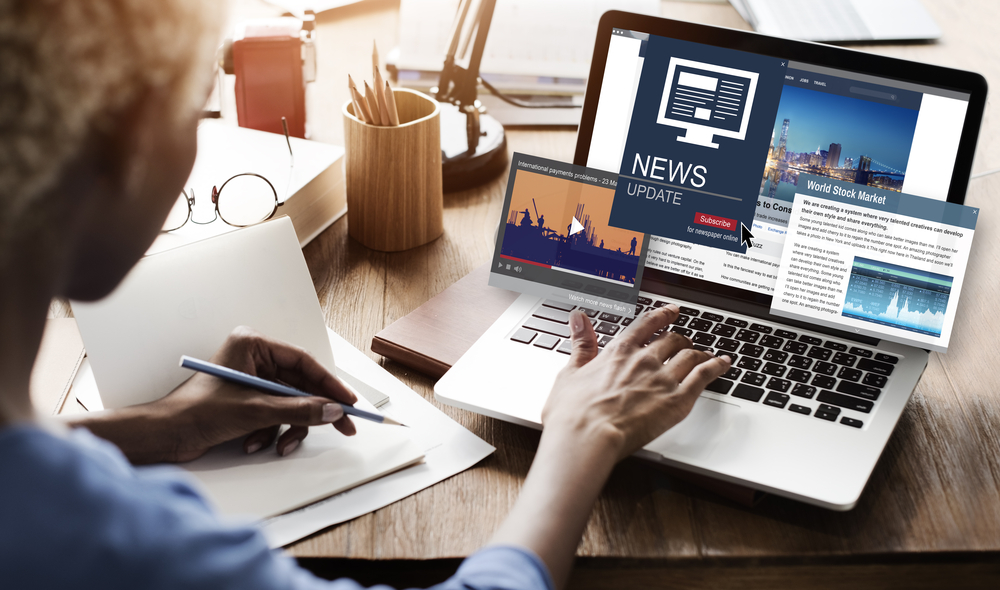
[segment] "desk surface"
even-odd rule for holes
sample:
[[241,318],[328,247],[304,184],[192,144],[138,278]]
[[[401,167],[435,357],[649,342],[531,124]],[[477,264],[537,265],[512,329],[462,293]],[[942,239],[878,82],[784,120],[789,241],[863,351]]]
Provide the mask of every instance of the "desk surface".
[[[988,303],[1000,287],[1000,232],[991,204],[1000,201],[1000,173],[972,180],[967,204],[983,208],[950,354],[934,354],[856,510],[836,513],[771,496],[754,509],[740,507],[665,475],[643,463],[628,459],[615,470],[593,513],[578,551],[580,556],[650,560],[660,564],[721,563],[810,564],[823,560],[858,563],[928,560],[927,552],[961,560],[997,559],[1000,548],[1000,398],[990,354],[997,351],[1000,324]],[[445,195],[445,236],[413,251],[389,254],[368,250],[347,236],[348,218],[337,222],[304,250],[329,326],[428,399],[433,399],[433,381],[370,352],[372,336],[487,260],[506,185],[505,176],[477,189]],[[289,548],[294,556],[375,559],[435,559],[465,556],[484,544],[512,506],[533,456],[540,434],[527,429],[439,404],[446,413],[498,448],[495,454],[472,469],[388,507],[302,541]],[[398,3],[372,0],[320,15],[318,22],[319,72],[310,103],[329,105],[309,112],[316,140],[343,143],[339,107],[346,99],[346,73],[359,79],[369,75],[372,36],[385,55],[398,39]],[[944,30],[944,39],[936,44],[874,45],[863,49],[894,56],[977,70],[996,88],[1000,87],[1000,38],[995,29],[1000,6],[989,0],[924,1]],[[575,130],[508,130],[509,150],[569,161],[573,156]],[[738,28],[749,28],[728,4],[664,2],[663,15]],[[996,133],[1000,117],[995,102],[988,107],[973,173],[1000,169],[1000,140]],[[273,10],[255,0],[241,2],[238,15],[270,15]]]

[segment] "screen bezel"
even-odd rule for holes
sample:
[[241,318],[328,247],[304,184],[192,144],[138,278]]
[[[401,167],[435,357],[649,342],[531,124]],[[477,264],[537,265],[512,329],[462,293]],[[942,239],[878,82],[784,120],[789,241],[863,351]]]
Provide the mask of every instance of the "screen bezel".
[[[588,159],[594,124],[613,29],[617,28],[797,61],[949,90],[968,93],[970,97],[947,198],[948,202],[964,204],[986,101],[987,81],[977,73],[876,55],[855,50],[808,42],[782,39],[747,31],[704,25],[613,10],[605,13],[600,19],[575,149],[574,164],[586,166]],[[707,297],[719,305],[726,304],[740,312],[788,324],[801,324],[769,314],[772,296],[651,268],[645,266],[641,289],[660,294],[668,288],[675,297]],[[856,335],[821,329],[858,340],[873,340]],[[803,327],[818,328],[801,322]]]

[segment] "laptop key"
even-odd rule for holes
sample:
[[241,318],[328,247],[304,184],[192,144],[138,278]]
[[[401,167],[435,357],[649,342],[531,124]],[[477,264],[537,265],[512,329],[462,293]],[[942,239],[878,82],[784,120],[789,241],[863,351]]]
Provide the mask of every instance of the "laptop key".
[[648,305],[652,305],[653,301],[651,298],[643,296],[641,296],[641,295],[637,297],[637,302],[640,304],[648,306]]
[[683,306],[679,306],[679,312],[691,316],[698,316],[700,312],[699,310],[689,307]]
[[821,390],[816,399],[821,402],[865,413],[870,413],[874,405],[872,401],[870,401],[847,395],[842,394],[827,390]]
[[748,372],[744,374],[740,381],[748,384],[758,386],[763,384],[766,380],[766,376],[762,374],[748,371]]
[[807,385],[800,383],[793,388],[791,393],[796,396],[803,397],[811,400],[817,391],[817,388]]
[[599,324],[594,330],[599,334],[609,335],[612,336],[616,335],[621,328],[621,326],[615,324],[610,322],[604,321]]
[[764,335],[760,340],[760,344],[766,347],[778,349],[783,345],[784,339],[775,336],[769,335]]
[[760,357],[764,350],[763,347],[747,343],[740,348],[739,353],[743,355],[747,355],[756,358]]
[[775,377],[772,377],[768,382],[765,387],[778,391],[783,393],[788,391],[791,386],[791,382],[786,380]]
[[839,414],[820,409],[817,410],[814,416],[818,418],[833,422],[834,422]]
[[702,351],[704,352],[713,353],[713,349],[709,346],[707,346],[699,344],[693,344],[692,348],[696,350]]
[[625,327],[629,326],[634,320],[634,318],[626,318],[622,320],[621,325]]
[[811,384],[820,388],[828,389],[832,389],[837,382],[836,378],[828,376],[822,375],[815,375],[811,383]]
[[717,323],[712,330],[712,334],[723,337],[728,338],[732,337],[736,331],[735,327],[720,323]]
[[701,318],[709,321],[716,322],[720,322],[724,320],[724,317],[718,314],[713,313],[709,312],[704,312],[701,314]]
[[833,351],[829,349],[818,346],[813,346],[807,354],[808,357],[820,360],[825,361],[829,360],[832,355]]
[[741,341],[751,343],[756,343],[760,336],[759,333],[744,329],[740,329],[736,334],[734,338]]
[[822,344],[822,339],[815,337],[807,335],[803,335],[799,337],[799,341],[809,345],[818,345]]
[[613,340],[612,336],[604,335],[598,341],[598,346],[603,349],[606,345],[610,344]]
[[670,331],[689,337],[694,333],[692,330],[682,327],[676,326],[670,327]]
[[740,377],[742,370],[733,366],[731,366],[729,370],[721,376],[727,379],[734,380]]
[[831,341],[827,341],[824,343],[824,347],[837,351],[842,352],[846,352],[848,349],[847,345],[842,343]]
[[788,341],[782,349],[783,351],[788,352],[795,355],[802,355],[806,353],[808,346],[804,343],[799,342],[795,341]]
[[873,352],[869,350],[857,347],[851,347],[849,351],[852,354],[864,358],[872,358]]
[[[659,308],[665,306],[669,304],[669,302],[660,300],[659,300],[652,304],[654,308]],[[682,309],[681,313],[684,313]]]
[[842,352],[838,352],[833,355],[832,362],[849,367],[853,366],[857,359],[856,355],[847,354]]
[[784,363],[787,359],[789,355],[788,353],[778,350],[768,349],[763,356],[764,360],[776,363]]
[[690,319],[690,316],[684,315],[685,314],[680,314],[675,322],[673,322],[673,325],[681,326],[685,326]]
[[797,333],[782,329],[777,329],[774,334],[776,336],[780,338],[787,339],[791,339],[793,340],[797,338]]
[[749,323],[745,320],[734,318],[729,318],[725,320],[726,324],[734,326],[738,328],[746,328]]
[[644,305],[636,304],[634,314],[636,316],[642,313],[644,309]]
[[735,340],[724,338],[720,338],[716,343],[716,348],[730,352],[735,352],[739,348],[740,342]]
[[603,311],[599,316],[599,320],[603,321],[616,323],[621,320],[622,316],[608,313]]
[[863,384],[875,387],[880,388],[884,387],[887,381],[887,377],[873,373],[866,373],[862,381]]
[[874,357],[876,361],[892,364],[896,364],[898,361],[898,357],[893,356],[881,353],[876,353]]
[[537,338],[536,338],[533,344],[534,346],[548,350],[552,350],[560,341],[560,339],[554,336],[546,334],[542,334]]
[[881,393],[879,388],[869,386],[848,381],[841,381],[837,386],[836,391],[864,398],[870,400],[877,400]]
[[857,368],[863,370],[887,376],[891,375],[894,369],[893,365],[869,359],[862,359],[857,363]]
[[568,339],[563,340],[562,344],[558,347],[557,351],[564,354],[569,355],[572,353],[572,341]]
[[788,367],[772,362],[767,362],[760,371],[766,374],[778,377],[782,377],[786,371]]
[[541,304],[547,307],[552,308],[566,312],[572,311],[576,307],[574,304],[555,301],[550,300],[546,300]]
[[698,344],[706,346],[712,346],[716,340],[716,336],[703,332],[698,332],[692,337],[692,341],[694,344]]
[[788,395],[786,394],[774,392],[769,392],[763,403],[780,409],[783,409],[790,399]]
[[791,404],[788,409],[793,412],[805,415],[809,415],[811,413],[811,409],[809,407],[796,404]]
[[786,376],[789,379],[801,383],[808,383],[812,376],[811,372],[793,368],[789,370]]
[[742,357],[737,364],[737,367],[748,370],[753,371],[758,370],[763,362],[759,359],[747,357]]
[[837,366],[831,363],[821,361],[816,363],[814,367],[813,366],[813,371],[826,375],[834,375],[837,370]]
[[580,306],[580,311],[581,311],[590,318],[594,318],[598,315],[599,311],[597,310],[581,307]]
[[732,394],[733,397],[743,399],[754,402],[758,402],[765,392],[764,389],[741,383],[736,386]]
[[706,386],[705,390],[726,395],[733,386],[734,382],[730,380],[721,378],[717,378]]
[[522,328],[520,328],[510,337],[513,341],[525,344],[529,344],[534,338],[537,334],[536,332]]
[[851,418],[845,416],[841,418],[840,422],[843,424],[860,429],[863,425],[862,421]]
[[537,331],[547,333],[564,338],[570,338],[570,328],[566,325],[534,317],[529,317],[522,326]]
[[756,323],[752,323],[749,327],[749,329],[758,332],[765,334],[770,334],[774,330],[770,327],[762,324]]
[[543,306],[541,306],[531,313],[535,317],[550,320],[562,324],[568,324],[569,316],[568,312]]
[[703,319],[698,318],[694,318],[689,321],[687,326],[693,330],[697,331],[706,332],[710,331],[713,325],[712,323]]
[[814,361],[803,356],[792,356],[787,363],[790,366],[804,370],[808,370],[812,365]]
[[849,381],[856,382],[860,380],[862,376],[863,372],[859,370],[846,367],[842,367],[838,373],[836,377]]

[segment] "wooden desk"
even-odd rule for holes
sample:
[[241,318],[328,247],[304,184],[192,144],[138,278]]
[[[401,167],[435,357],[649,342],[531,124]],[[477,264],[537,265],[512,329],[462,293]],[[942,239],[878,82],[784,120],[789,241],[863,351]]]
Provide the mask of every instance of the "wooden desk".
[[[992,356],[1000,347],[993,297],[1000,291],[1000,238],[995,203],[1000,201],[1000,173],[972,180],[967,204],[983,208],[950,354],[934,354],[856,510],[836,513],[771,496],[755,509],[739,507],[667,476],[645,464],[629,459],[616,469],[598,503],[579,548],[580,561],[572,587],[804,587],[863,586],[927,587],[996,585],[1000,575],[1000,401]],[[485,543],[513,504],[538,442],[538,432],[441,405],[441,409],[496,447],[498,452],[474,468],[407,499],[293,545],[290,552],[321,573],[410,585],[441,580],[466,556]],[[445,195],[445,235],[437,241],[412,251],[390,254],[369,251],[347,237],[348,219],[339,221],[304,250],[329,326],[432,402],[433,381],[370,353],[371,336],[489,259],[506,181],[502,177],[478,189]],[[346,99],[346,73],[358,79],[370,75],[370,43],[374,35],[384,55],[397,41],[399,24],[397,3],[373,0],[319,16],[319,80],[312,89],[310,118],[317,140],[343,143],[339,107]],[[884,54],[978,70],[1000,88],[1000,36],[995,29],[1000,10],[994,2],[924,0],[944,29],[945,39],[937,44],[875,45],[864,49]],[[575,130],[508,130],[509,149],[569,161],[574,153]],[[741,28],[748,28],[728,4],[664,2],[664,15]],[[994,103],[988,108],[975,169],[979,173],[1000,168],[999,114]],[[240,9],[266,15],[268,8],[248,0]]]

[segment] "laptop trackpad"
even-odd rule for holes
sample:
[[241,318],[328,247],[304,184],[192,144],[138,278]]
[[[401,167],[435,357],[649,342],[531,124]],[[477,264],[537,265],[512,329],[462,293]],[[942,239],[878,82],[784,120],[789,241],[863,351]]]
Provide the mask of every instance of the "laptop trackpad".
[[696,401],[691,413],[680,423],[656,439],[644,448],[673,457],[699,458],[708,459],[721,444],[737,435],[742,422],[739,418],[741,408],[737,405],[702,396]]

